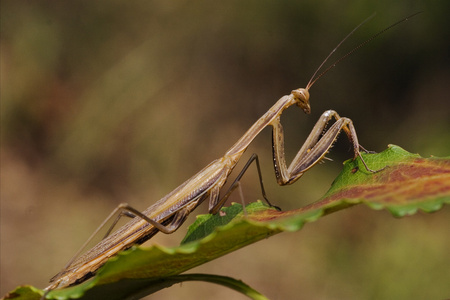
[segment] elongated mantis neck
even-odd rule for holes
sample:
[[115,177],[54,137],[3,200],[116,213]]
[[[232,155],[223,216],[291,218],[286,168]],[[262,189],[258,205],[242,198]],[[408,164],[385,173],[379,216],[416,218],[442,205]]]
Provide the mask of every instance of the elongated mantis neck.
[[262,117],[257,120],[237,142],[226,152],[225,156],[235,156],[235,159],[239,159],[240,157],[245,151],[249,145],[260,132],[271,123],[274,119],[279,118],[283,111],[297,102],[295,98],[292,94],[281,97]]

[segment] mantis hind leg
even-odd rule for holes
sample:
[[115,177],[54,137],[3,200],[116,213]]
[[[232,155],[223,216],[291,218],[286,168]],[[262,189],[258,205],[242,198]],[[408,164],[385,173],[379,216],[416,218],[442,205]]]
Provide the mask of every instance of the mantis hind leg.
[[196,206],[198,200],[194,200],[185,207],[177,211],[170,217],[170,221],[165,225],[162,224],[150,218],[138,210],[132,207],[125,203],[119,205],[118,209],[125,211],[127,216],[133,216],[138,217],[146,221],[153,226],[163,233],[168,234],[172,233],[178,229],[186,219],[190,213]]
[[122,216],[133,217],[138,217],[146,221],[160,231],[166,234],[172,233],[178,229],[183,223],[186,219],[192,210],[197,206],[198,202],[203,200],[199,198],[191,202],[187,205],[181,209],[177,211],[165,221],[165,225],[162,224],[150,218],[136,209],[132,207],[126,203],[119,204],[111,213],[102,223],[91,235],[83,245],[76,253],[70,261],[66,265],[63,270],[68,268],[79,255],[81,252],[87,245],[98,233],[105,225],[110,219],[120,211],[118,216],[108,230],[107,235],[103,238],[106,238],[112,230],[114,226]]

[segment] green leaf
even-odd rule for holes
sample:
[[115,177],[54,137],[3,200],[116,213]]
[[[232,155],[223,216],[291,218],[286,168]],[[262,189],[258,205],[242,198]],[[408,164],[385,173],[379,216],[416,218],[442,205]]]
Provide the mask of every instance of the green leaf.
[[440,209],[444,203],[450,203],[450,158],[423,158],[416,154],[412,154],[395,145],[389,145],[388,149],[379,154],[363,155],[364,159],[368,165],[375,169],[386,167],[383,171],[368,175],[360,160],[346,162],[343,171],[336,179],[330,190],[326,194],[318,204],[322,205],[324,201],[331,203],[344,200],[348,203],[364,203],[374,209],[387,209],[396,217],[415,214],[419,209],[429,213]]
[[[75,299],[81,297],[85,299],[139,299],[160,290],[182,282],[191,281],[201,281],[213,283],[221,285],[242,293],[252,299],[259,300],[267,300],[268,298],[250,287],[241,281],[225,276],[221,276],[205,274],[185,274],[183,275],[169,276],[154,280],[141,279],[139,280],[131,280],[127,279],[120,281],[113,285],[102,285],[94,286],[81,294],[74,289],[70,295],[54,295],[55,299],[66,299],[70,296],[70,299]],[[38,300],[43,295],[43,291],[30,286],[21,286],[4,297],[5,299]]]
[[39,300],[43,294],[43,291],[28,285],[22,285],[24,286],[19,286],[13,291],[4,296],[5,297],[1,299],[11,299],[30,300]]
[[[110,299],[120,299],[152,293],[178,282],[188,279],[190,275],[177,276],[181,273],[250,244],[283,231],[296,231],[302,228],[305,223],[314,221],[327,214],[362,203],[376,210],[386,209],[397,217],[414,214],[420,209],[426,212],[433,212],[441,208],[446,203],[450,203],[450,158],[423,158],[416,154],[409,153],[397,146],[390,145],[388,149],[378,154],[364,154],[363,157],[368,167],[382,170],[375,173],[368,171],[360,159],[345,162],[343,171],[335,180],[329,191],[318,201],[299,209],[281,212],[268,207],[259,201],[252,203],[246,207],[246,216],[240,204],[234,204],[221,210],[220,214],[198,216],[196,222],[191,225],[181,246],[169,248],[160,246],[144,247],[135,247],[120,253],[105,264],[91,280],[70,288],[50,292],[48,296],[53,299],[66,299],[73,298],[94,299],[100,295],[106,296]],[[16,291],[20,296],[13,299],[38,299],[26,298],[28,294]],[[40,292],[29,288],[27,293],[36,295]]]

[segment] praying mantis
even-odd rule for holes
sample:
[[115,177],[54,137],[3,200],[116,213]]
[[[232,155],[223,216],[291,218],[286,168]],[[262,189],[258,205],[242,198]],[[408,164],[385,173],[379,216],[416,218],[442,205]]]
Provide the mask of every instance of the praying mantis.
[[[284,152],[284,137],[281,116],[284,110],[295,105],[308,115],[311,111],[309,91],[316,81],[342,60],[359,48],[387,30],[416,15],[416,13],[388,27],[364,42],[342,57],[316,77],[318,72],[333,53],[350,35],[369,19],[361,23],[340,42],[326,58],[313,75],[305,88],[299,88],[294,90],[288,95],[281,97],[264,115],[260,117],[232,147],[228,149],[222,157],[215,160],[154,204],[142,212],[135,209],[125,203],[119,205],[90,237],[88,241],[114,216],[119,212],[134,218],[111,234],[109,229],[106,237],[84,254],[69,261],[65,268],[50,280],[51,284],[46,289],[43,298],[53,289],[68,287],[82,282],[92,277],[99,268],[111,257],[124,250],[148,240],[160,231],[167,234],[171,233],[177,230],[194,210],[208,198],[210,214],[217,214],[232,192],[236,189],[243,174],[254,161],[258,169],[263,197],[271,207],[278,208],[270,203],[265,194],[257,155],[253,154],[224,195],[220,195],[223,186],[249,146],[262,130],[269,126],[273,127],[272,142],[273,158],[276,180],[279,185],[288,185],[294,183],[307,171],[323,159],[330,149],[342,130],[351,142],[354,153],[353,159],[360,158],[366,170],[371,173],[382,171],[369,169],[360,152],[369,152],[360,145],[352,120],[341,116],[335,110],[327,110],[322,114],[301,148],[288,166],[286,160]],[[335,121],[328,129],[327,126],[331,120]]]

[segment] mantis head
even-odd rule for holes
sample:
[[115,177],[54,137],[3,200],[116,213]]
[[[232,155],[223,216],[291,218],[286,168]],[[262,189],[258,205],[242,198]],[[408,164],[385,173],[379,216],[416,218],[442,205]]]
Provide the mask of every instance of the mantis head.
[[296,101],[297,106],[299,106],[306,114],[310,114],[311,110],[309,102],[309,97],[310,97],[308,89],[300,88],[299,89],[293,90],[291,93]]

